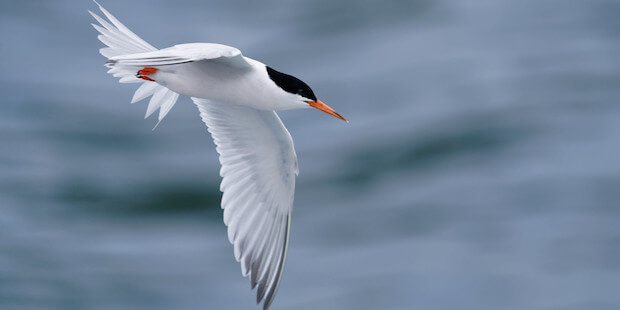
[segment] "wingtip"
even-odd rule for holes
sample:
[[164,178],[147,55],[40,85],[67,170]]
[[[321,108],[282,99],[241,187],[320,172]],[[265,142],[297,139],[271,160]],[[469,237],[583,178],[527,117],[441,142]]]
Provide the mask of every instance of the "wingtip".
[[263,304],[263,310],[268,310],[271,305],[271,304],[273,300],[273,298],[269,299],[266,299],[264,303]]
[[256,296],[256,303],[258,304],[262,301],[265,294],[266,288],[266,284],[265,282],[261,280],[261,283],[259,283]]
[[160,119],[152,129],[152,131],[156,131],[155,130],[159,125],[161,122],[161,121]]

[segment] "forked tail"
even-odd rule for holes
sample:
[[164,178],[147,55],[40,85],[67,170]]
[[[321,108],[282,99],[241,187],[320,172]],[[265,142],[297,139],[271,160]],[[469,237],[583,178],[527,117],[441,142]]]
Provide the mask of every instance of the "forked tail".
[[[172,91],[156,83],[149,75],[153,74],[158,70],[157,68],[134,65],[117,65],[113,62],[107,61],[106,66],[111,69],[107,72],[114,76],[120,78],[119,83],[142,83],[133,96],[131,104],[151,96],[152,97],[149,103],[145,117],[146,118],[159,108],[158,125],[165,116],[175,104],[178,98],[179,94]],[[108,47],[100,48],[100,53],[109,59],[116,56],[156,51],[157,49],[136,35],[105,9],[95,1],[102,13],[107,17],[107,21],[96,14],[90,11],[89,12],[97,21],[101,25],[91,24],[100,34],[97,38]]]

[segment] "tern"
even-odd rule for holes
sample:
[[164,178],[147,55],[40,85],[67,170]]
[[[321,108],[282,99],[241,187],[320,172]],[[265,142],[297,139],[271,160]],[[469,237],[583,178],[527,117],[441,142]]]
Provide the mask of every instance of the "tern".
[[295,177],[298,173],[297,159],[291,136],[275,111],[313,107],[342,120],[348,121],[317,98],[311,88],[298,78],[278,71],[256,60],[243,56],[239,49],[221,44],[207,43],[192,43],[157,49],[136,35],[105,9],[95,1],[108,21],[89,11],[99,24],[91,24],[99,32],[98,39],[106,45],[99,52],[108,59],[105,65],[113,76],[120,78],[120,83],[142,83],[133,96],[132,103],[151,97],[147,109],[145,119],[159,108],[158,125],[181,95],[189,96],[198,108],[200,115],[213,139],[219,156],[222,198],[223,219],[228,228],[228,239],[234,246],[234,257],[240,263],[243,277],[250,275],[251,289],[257,288],[257,303],[263,302],[263,310],[270,307],[281,279],[287,251],[291,213],[294,199]]

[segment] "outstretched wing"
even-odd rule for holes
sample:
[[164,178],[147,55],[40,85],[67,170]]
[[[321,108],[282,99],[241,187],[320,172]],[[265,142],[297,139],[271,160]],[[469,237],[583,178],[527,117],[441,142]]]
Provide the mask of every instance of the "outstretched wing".
[[224,221],[228,228],[229,241],[234,244],[235,259],[240,262],[243,276],[250,275],[252,289],[258,285],[257,296],[257,303],[264,299],[264,309],[268,308],[273,299],[282,275],[287,249],[290,218],[294,198],[295,176],[297,172],[297,160],[291,136],[274,111],[265,111],[237,105],[215,102],[204,99],[192,98],[200,111],[201,116],[213,138],[220,156],[222,182],[220,188],[223,193],[222,204],[224,211]]
[[128,55],[122,55],[110,58],[110,63],[128,66],[162,66],[179,64],[200,61],[218,61],[227,63],[229,65],[242,67],[249,66],[242,54],[237,48],[220,44],[210,43],[191,43],[176,45],[172,47],[154,51]]

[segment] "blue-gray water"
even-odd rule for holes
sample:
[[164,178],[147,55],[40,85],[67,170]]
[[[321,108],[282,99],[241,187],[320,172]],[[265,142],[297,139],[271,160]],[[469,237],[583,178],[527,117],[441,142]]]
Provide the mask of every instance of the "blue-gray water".
[[[101,3],[144,39],[159,47],[188,42],[216,42],[237,46],[247,55],[307,81],[321,99],[352,121],[350,125],[317,111],[305,110],[280,113],[294,138],[300,166],[288,261],[274,309],[620,309],[620,2],[608,0],[436,1],[247,1],[105,1]],[[247,278],[242,278],[221,219],[218,167],[215,149],[192,103],[185,97],[154,132],[155,119],[142,120],[146,103],[129,104],[135,85],[119,84],[106,71],[87,9],[97,9],[91,1],[30,1],[3,1],[0,5],[0,240],[0,309],[133,309],[256,309]]]

